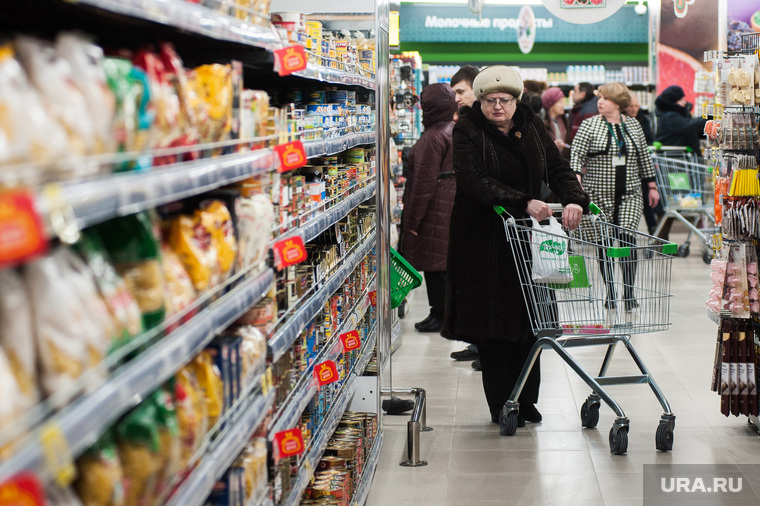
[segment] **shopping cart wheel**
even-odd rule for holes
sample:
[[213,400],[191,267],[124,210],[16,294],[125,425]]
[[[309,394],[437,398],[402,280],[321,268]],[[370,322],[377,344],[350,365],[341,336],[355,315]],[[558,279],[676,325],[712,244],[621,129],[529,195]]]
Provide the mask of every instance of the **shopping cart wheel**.
[[690,252],[690,245],[687,243],[683,243],[685,244],[680,245],[677,250],[677,256],[680,257],[684,258],[689,256]]
[[671,414],[664,414],[661,419],[660,423],[656,432],[656,447],[659,451],[668,452],[672,450],[674,433],[675,416]]
[[628,430],[628,426],[621,426],[615,432],[615,425],[610,429],[609,438],[610,450],[612,454],[619,455],[625,454],[627,452],[628,440],[627,434]]
[[708,250],[704,252],[702,258],[705,264],[710,264],[712,259],[713,259],[713,255],[712,251]]
[[583,427],[591,429],[597,426],[599,419],[599,415],[600,403],[597,401],[595,402],[589,399],[582,405],[580,414]]
[[505,405],[502,409],[499,416],[500,435],[506,436],[510,436],[515,434],[518,424],[518,420],[519,410],[517,409],[511,408]]

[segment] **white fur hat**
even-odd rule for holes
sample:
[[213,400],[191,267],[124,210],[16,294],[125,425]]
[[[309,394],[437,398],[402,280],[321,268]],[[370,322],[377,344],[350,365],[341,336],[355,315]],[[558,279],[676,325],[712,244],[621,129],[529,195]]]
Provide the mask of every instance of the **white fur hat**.
[[472,85],[475,96],[478,101],[486,95],[496,92],[503,92],[508,93],[521,100],[523,92],[523,81],[519,73],[512,67],[501,65],[495,65],[483,69],[475,78]]

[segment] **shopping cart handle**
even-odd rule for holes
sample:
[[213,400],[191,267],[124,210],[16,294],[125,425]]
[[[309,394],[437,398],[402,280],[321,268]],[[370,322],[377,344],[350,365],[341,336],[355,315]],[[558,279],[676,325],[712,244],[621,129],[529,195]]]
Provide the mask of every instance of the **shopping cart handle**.
[[[600,208],[593,203],[589,203],[589,208],[590,212],[595,215],[599,215],[601,212]],[[500,215],[506,213],[506,210],[501,206],[492,206],[495,212]],[[561,211],[562,209],[561,204],[549,204],[553,211]]]
[[598,215],[601,213],[601,209],[595,204],[592,202],[590,202],[589,205],[589,209],[592,215]]
[[501,206],[493,206],[494,211],[498,214],[501,215],[505,213],[506,213],[506,209]]

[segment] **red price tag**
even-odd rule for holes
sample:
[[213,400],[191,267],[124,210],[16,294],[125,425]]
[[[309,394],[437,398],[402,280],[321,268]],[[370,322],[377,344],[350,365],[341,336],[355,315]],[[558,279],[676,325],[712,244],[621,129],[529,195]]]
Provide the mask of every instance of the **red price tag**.
[[0,267],[18,262],[46,252],[47,242],[44,233],[41,220],[34,206],[34,200],[32,194],[26,191],[21,190],[0,193]]
[[292,237],[278,241],[272,246],[275,254],[275,264],[280,271],[288,266],[297,264],[306,260],[308,255],[304,245],[303,239],[297,235]]
[[297,140],[286,144],[274,146],[274,150],[277,155],[280,162],[278,172],[282,173],[297,169],[307,164],[307,158],[302,142]]
[[274,439],[274,447],[277,449],[278,459],[304,454],[304,446],[303,437],[300,428],[293,428],[293,429],[282,431],[275,434]]
[[315,365],[314,369],[314,373],[317,379],[319,386],[321,386],[339,381],[339,375],[335,361],[329,360]]
[[36,476],[30,473],[23,473],[16,476],[10,480],[0,484],[0,506],[44,506],[46,503],[44,490]]
[[359,334],[357,330],[353,330],[340,336],[340,340],[343,345],[344,351],[349,351],[360,348],[361,344],[361,340]]
[[370,304],[374,307],[378,306],[377,305],[377,292],[376,290],[368,293]]
[[274,51],[274,71],[278,73],[281,76],[285,76],[297,71],[304,70],[307,66],[307,57],[303,46],[297,45],[294,45]]

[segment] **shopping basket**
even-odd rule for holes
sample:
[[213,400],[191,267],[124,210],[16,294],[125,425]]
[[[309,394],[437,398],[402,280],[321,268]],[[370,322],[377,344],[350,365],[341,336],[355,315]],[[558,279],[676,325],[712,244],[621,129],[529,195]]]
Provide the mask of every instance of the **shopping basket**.
[[[618,415],[609,434],[610,451],[615,454],[626,453],[629,420],[621,408],[604,389],[605,385],[648,383],[664,410],[656,435],[657,450],[670,451],[672,447],[675,418],[663,394],[631,342],[631,334],[661,331],[669,328],[671,267],[677,245],[649,235],[607,223],[601,214],[583,217],[581,226],[569,236],[541,232],[541,245],[548,234],[558,245],[566,244],[567,258],[556,261],[569,264],[574,279],[562,284],[533,281],[532,227],[530,221],[514,218],[497,206],[496,210],[503,219],[508,242],[512,250],[525,304],[530,315],[531,327],[537,339],[523,368],[509,400],[505,403],[499,418],[501,435],[514,435],[518,423],[519,405],[517,401],[532,367],[543,349],[552,348],[593,391],[579,410],[583,427],[592,428],[598,424],[601,399]],[[592,376],[567,352],[568,348],[597,345],[608,346],[598,376]],[[607,370],[617,343],[623,344],[640,370],[641,375],[607,376]],[[592,209],[599,214],[599,209],[592,205]]]
[[404,300],[411,290],[420,286],[422,282],[422,275],[413,267],[395,250],[391,247],[391,277],[390,281],[391,291],[391,308],[397,308]]
[[652,158],[655,164],[658,188],[665,212],[654,233],[655,236],[667,237],[672,221],[676,220],[684,224],[689,230],[688,238],[678,248],[677,256],[686,257],[690,252],[690,240],[692,235],[697,235],[703,244],[703,261],[709,264],[713,256],[711,244],[713,234],[717,233],[714,211],[714,178],[711,164],[706,159],[700,158],[683,148],[665,147],[658,147]]

